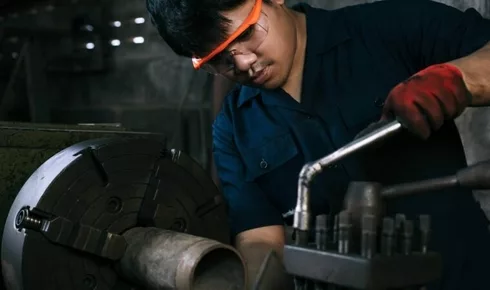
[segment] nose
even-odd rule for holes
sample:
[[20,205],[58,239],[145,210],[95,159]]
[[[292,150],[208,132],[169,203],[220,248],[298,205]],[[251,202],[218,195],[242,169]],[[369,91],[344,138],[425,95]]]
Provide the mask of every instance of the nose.
[[248,53],[250,54],[243,54],[233,55],[236,69],[242,72],[247,72],[257,60],[257,56],[253,53]]

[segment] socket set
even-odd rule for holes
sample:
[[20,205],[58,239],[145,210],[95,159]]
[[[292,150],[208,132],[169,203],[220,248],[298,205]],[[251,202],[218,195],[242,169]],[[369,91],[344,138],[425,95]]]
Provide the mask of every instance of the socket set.
[[380,218],[370,214],[364,214],[357,221],[349,211],[342,211],[332,219],[326,215],[318,215],[315,220],[315,242],[307,247],[295,245],[289,245],[285,247],[284,256],[284,262],[287,272],[296,277],[298,281],[302,280],[302,286],[296,289],[311,289],[312,283],[315,290],[332,289],[328,286],[336,286],[342,289],[371,289],[375,290],[413,288],[420,289],[425,285],[438,279],[442,271],[442,262],[439,254],[428,251],[428,246],[430,235],[430,216],[424,215],[419,216],[415,221],[407,219],[404,214],[399,214]]

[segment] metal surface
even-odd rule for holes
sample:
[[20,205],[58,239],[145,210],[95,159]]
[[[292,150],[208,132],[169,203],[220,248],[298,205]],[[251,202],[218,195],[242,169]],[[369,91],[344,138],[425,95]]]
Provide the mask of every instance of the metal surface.
[[[56,154],[40,166],[25,183],[13,203],[5,224],[2,247],[2,270],[8,289],[40,290],[93,289],[136,289],[133,285],[118,277],[113,268],[112,258],[116,258],[125,247],[120,245],[115,253],[107,254],[107,241],[137,226],[151,226],[163,229],[170,229],[229,243],[226,209],[221,195],[212,181],[197,163],[178,151],[167,151],[163,142],[155,137],[133,136],[135,137],[89,140],[71,146]],[[19,227],[19,212],[29,209],[31,223],[25,228]],[[44,226],[35,228],[38,220],[45,221]],[[50,225],[56,226],[56,232],[49,232]]]
[[357,289],[383,290],[390,289],[401,289],[410,287],[423,285],[433,281],[439,277],[442,271],[442,262],[439,255],[432,253],[423,254],[419,253],[414,253],[410,255],[376,256],[371,259],[364,258],[358,255],[344,255],[330,251],[320,251],[315,249],[292,246],[285,246],[284,258],[286,270],[292,274],[319,282],[350,288]]
[[[344,200],[344,210],[337,215],[333,238],[327,237],[330,242],[326,251],[322,239],[317,239],[316,248],[301,245],[287,246],[284,250],[284,261],[287,271],[300,282],[298,289],[304,288],[308,279],[312,280],[316,288],[323,288],[322,282],[336,286],[359,289],[381,289],[419,287],[440,278],[442,265],[440,255],[428,251],[428,244],[430,237],[430,216],[424,215],[419,216],[418,224],[408,218],[401,212],[392,217],[384,216],[384,200],[415,194],[429,194],[433,191],[444,188],[461,187],[472,189],[490,189],[490,161],[485,161],[460,170],[455,174],[450,176],[384,187],[380,183],[366,182],[351,182]],[[316,218],[317,227],[324,228],[324,216]],[[381,234],[378,236],[377,226],[381,226]],[[380,251],[376,248],[380,240]]]
[[41,124],[0,122],[0,232],[3,232],[3,226],[11,205],[23,185],[36,169],[52,156],[64,149],[75,144],[86,140],[109,137],[124,136],[157,136],[156,134],[130,131],[123,128],[119,128],[112,126],[95,125],[91,126],[85,125],[63,125]]
[[483,161],[460,170],[453,175],[449,176],[414,182],[384,187],[379,194],[385,199],[390,198],[397,198],[406,195],[421,194],[452,187],[461,187],[474,190],[486,190],[490,189],[490,161]]
[[128,243],[128,248],[118,265],[121,273],[126,277],[150,290],[168,289],[191,290],[215,290],[219,289],[236,290],[245,289],[246,274],[245,265],[239,254],[231,247],[213,240],[181,233],[155,228],[135,228],[124,233],[124,237]]
[[[284,264],[287,272],[296,277],[296,290],[307,289],[312,286],[315,290],[332,289],[364,289],[377,290],[400,289],[417,289],[438,279],[442,272],[442,260],[439,254],[427,251],[427,243],[430,231],[430,223],[425,215],[419,217],[420,224],[415,227],[413,221],[407,220],[401,215],[397,215],[398,229],[396,229],[394,219],[387,217],[383,219],[382,232],[378,235],[375,216],[370,214],[364,214],[362,218],[362,227],[358,230],[352,229],[352,222],[349,211],[342,211],[338,216],[338,242],[328,234],[326,246],[323,241],[313,246],[305,247],[294,245],[287,245],[284,249]],[[321,223],[316,227],[323,227],[323,216],[316,218]],[[381,249],[378,251],[377,242],[381,241]],[[360,242],[360,247],[351,247]]]
[[310,229],[310,184],[313,178],[329,165],[333,164],[350,155],[374,144],[399,132],[402,128],[401,124],[397,121],[393,121],[372,132],[357,139],[337,150],[331,154],[311,163],[306,164],[302,169],[299,176],[298,187],[298,194],[294,217],[293,227],[298,230],[304,232],[308,232]]

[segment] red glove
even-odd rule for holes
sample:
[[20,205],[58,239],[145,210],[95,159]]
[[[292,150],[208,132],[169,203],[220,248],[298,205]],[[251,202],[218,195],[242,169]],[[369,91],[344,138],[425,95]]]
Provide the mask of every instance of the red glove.
[[432,132],[440,128],[443,124],[445,120],[452,120],[461,114],[471,101],[471,95],[464,82],[462,72],[455,66],[448,64],[440,64],[431,66],[414,75],[391,90],[387,98],[383,109],[382,120],[397,118],[405,127],[417,135],[425,139],[429,137]]

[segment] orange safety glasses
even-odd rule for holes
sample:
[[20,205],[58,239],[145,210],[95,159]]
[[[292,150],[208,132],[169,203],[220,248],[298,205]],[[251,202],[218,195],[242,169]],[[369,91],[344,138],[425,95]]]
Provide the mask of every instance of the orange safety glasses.
[[200,68],[214,57],[219,54],[223,51],[251,26],[256,24],[259,20],[261,15],[262,7],[262,0],[256,0],[251,12],[245,20],[231,36],[210,53],[206,56],[202,58],[192,58],[193,65],[196,70],[200,69]]

